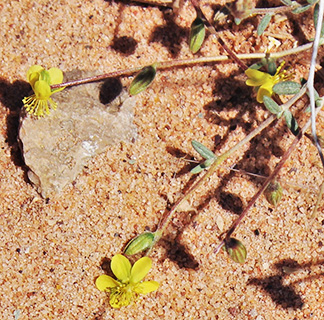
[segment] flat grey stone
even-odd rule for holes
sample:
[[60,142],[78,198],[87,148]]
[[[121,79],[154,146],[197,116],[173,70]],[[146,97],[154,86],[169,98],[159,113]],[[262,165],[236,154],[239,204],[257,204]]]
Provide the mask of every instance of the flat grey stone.
[[[123,141],[127,142],[136,137],[136,128],[133,123],[135,98],[130,96],[115,79],[99,83],[86,84],[69,88],[57,93],[53,94],[52,99],[58,103],[57,110],[51,110],[50,115],[39,119],[29,115],[22,117],[19,135],[21,141],[25,163],[29,168],[28,177],[37,190],[43,197],[47,197],[53,192],[60,192],[65,186],[73,181],[82,170],[90,158],[103,152],[110,146]],[[89,73],[76,71],[70,73],[67,78],[77,79],[89,76]],[[111,103],[110,101],[115,94],[119,94]]]

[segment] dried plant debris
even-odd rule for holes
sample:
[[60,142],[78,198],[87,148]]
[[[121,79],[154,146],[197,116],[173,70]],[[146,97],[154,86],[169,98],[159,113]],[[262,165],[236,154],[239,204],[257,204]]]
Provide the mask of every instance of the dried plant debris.
[[[130,97],[117,79],[109,79],[102,83],[93,83],[69,88],[57,94],[55,98],[59,106],[56,110],[51,112],[49,116],[38,119],[30,116],[22,118],[19,135],[22,145],[25,162],[29,168],[28,177],[41,195],[46,198],[51,192],[60,192],[64,187],[75,179],[90,158],[103,152],[110,146],[122,141],[129,141],[136,137],[136,128],[133,122],[135,101],[136,97]],[[94,75],[76,70],[67,74],[66,78],[70,79],[81,78]]]

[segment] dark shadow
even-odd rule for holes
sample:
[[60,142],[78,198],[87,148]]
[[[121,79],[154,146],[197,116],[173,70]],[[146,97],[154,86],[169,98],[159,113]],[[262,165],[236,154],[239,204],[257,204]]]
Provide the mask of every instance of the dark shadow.
[[106,257],[105,257],[101,260],[100,265],[101,269],[106,273],[104,274],[111,276],[112,278],[116,278],[113,273],[110,266],[111,262],[111,259],[110,259]]
[[[323,261],[319,261],[316,263],[311,263],[299,264],[295,261],[291,259],[288,259],[277,262],[274,267],[278,270],[277,275],[261,278],[253,278],[248,281],[248,285],[252,285],[257,286],[269,294],[273,301],[278,304],[287,309],[291,308],[296,310],[303,308],[304,302],[300,294],[298,294],[294,288],[294,283],[288,285],[284,285],[283,282],[284,279],[289,277],[289,273],[287,274],[283,272],[284,268],[294,270],[306,269],[314,265],[319,265],[323,264]],[[298,279],[297,284],[301,281],[305,281],[322,276],[324,274],[318,274],[314,276],[306,277],[302,280]]]
[[251,279],[248,283],[248,285],[252,285],[261,287],[265,291],[267,292],[275,303],[280,305],[284,308],[288,309],[290,308],[295,309],[301,309],[304,303],[301,297],[291,286],[287,286],[283,284],[283,275],[278,275],[276,276],[272,276],[264,278],[257,278]]
[[168,146],[166,149],[167,152],[171,155],[179,159],[181,159],[185,160],[186,164],[183,166],[184,167],[177,172],[176,171],[175,178],[180,177],[185,174],[189,173],[191,169],[192,169],[200,163],[198,163],[196,162],[194,156],[185,153],[179,149],[178,148],[170,147]]
[[163,8],[161,9],[165,21],[165,25],[156,27],[152,34],[150,38],[149,43],[156,42],[160,43],[167,48],[169,52],[172,56],[174,58],[178,55],[181,49],[181,45],[183,41],[187,41],[189,30],[183,28],[177,25],[174,21],[174,14],[172,10],[168,8]]
[[118,37],[115,35],[112,43],[111,48],[117,52],[118,52],[124,55],[130,55],[134,53],[137,45],[137,41],[133,38],[132,37],[124,36]]
[[234,194],[220,190],[217,188],[215,192],[215,197],[224,210],[230,211],[238,215],[242,214],[243,208],[244,208],[243,203],[240,197]]
[[[23,157],[18,138],[20,121],[21,112],[21,108],[23,107],[22,99],[30,94],[31,94],[31,88],[28,82],[18,80],[11,84],[6,79],[0,79],[0,100],[3,105],[9,110],[6,120],[6,141],[10,148],[11,155],[11,159],[15,165],[21,167],[26,174],[26,166]],[[25,180],[27,177],[25,174]]]
[[167,258],[176,263],[181,268],[189,269],[198,270],[199,264],[195,259],[193,255],[188,252],[187,248],[183,245],[176,239],[173,241],[169,242],[165,240],[161,242],[162,248],[163,246],[166,250],[167,254]]
[[120,80],[121,79],[114,78],[110,78],[105,80],[102,84],[100,88],[99,99],[102,104],[106,105],[112,102],[115,98],[119,96],[123,88],[122,84]]

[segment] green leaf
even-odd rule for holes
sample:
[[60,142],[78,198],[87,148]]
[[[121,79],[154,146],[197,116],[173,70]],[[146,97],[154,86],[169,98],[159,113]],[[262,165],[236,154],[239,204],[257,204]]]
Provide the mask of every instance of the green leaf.
[[197,17],[193,22],[191,25],[189,37],[189,46],[192,53],[194,53],[198,52],[205,38],[205,26],[203,20],[199,17]]
[[263,96],[263,100],[264,104],[269,111],[273,114],[278,115],[282,113],[282,109],[274,100],[267,96]]
[[272,17],[273,13],[269,13],[265,15],[262,19],[259,25],[258,24],[257,32],[258,36],[262,35],[263,31],[264,32],[268,25]]
[[156,73],[156,64],[153,64],[153,65],[145,67],[139,72],[133,80],[130,86],[129,91],[130,95],[134,96],[143,91],[152,83],[155,77]]
[[210,166],[215,160],[215,158],[211,158],[204,161],[204,162],[193,168],[190,172],[193,174],[197,174],[199,173]]
[[192,168],[190,172],[193,174],[197,174],[204,170],[205,169],[200,163],[199,165],[193,168],[193,170]]
[[299,83],[291,81],[284,81],[278,83],[273,86],[273,90],[276,94],[281,95],[290,95],[297,94],[300,90],[301,86]]
[[319,0],[307,0],[308,3],[312,5],[319,2]]
[[264,66],[265,65],[264,60],[263,62],[262,60],[258,62],[253,64],[250,66],[249,65],[249,69],[253,69],[258,70]]
[[193,147],[203,158],[208,159],[212,159],[216,158],[215,154],[209,149],[199,142],[194,140],[191,141]]
[[292,6],[292,4],[293,4],[291,0],[281,0],[282,3],[287,6]]
[[[318,16],[319,6],[320,5],[316,4],[314,10],[313,18],[314,20],[314,24],[315,30],[317,26]],[[323,24],[321,29],[321,33],[320,37],[322,37],[324,33],[324,24]]]
[[300,6],[292,10],[292,13],[297,14],[298,14],[302,13],[306,11],[312,7],[313,6],[309,4],[309,5]]
[[291,112],[289,110],[285,110],[287,111],[284,111],[284,116],[288,127],[295,136],[297,136],[299,132],[299,128],[298,124],[296,120],[293,116]]

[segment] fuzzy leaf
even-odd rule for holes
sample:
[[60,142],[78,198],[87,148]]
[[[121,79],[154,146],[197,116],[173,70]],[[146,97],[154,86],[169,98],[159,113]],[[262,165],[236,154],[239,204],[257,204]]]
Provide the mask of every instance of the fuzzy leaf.
[[281,95],[290,95],[297,94],[300,90],[301,86],[299,83],[291,81],[284,81],[278,83],[273,86],[273,90],[276,94]]
[[269,13],[265,15],[262,19],[259,25],[258,24],[257,32],[258,36],[262,35],[263,31],[264,32],[268,25],[272,17],[273,13]]
[[280,107],[274,100],[267,96],[263,96],[263,101],[267,109],[272,113],[277,115],[281,113],[282,111],[281,105]]
[[302,13],[306,11],[312,7],[312,5],[308,4],[310,5],[299,6],[291,11],[293,12],[291,13],[298,14]]
[[282,3],[287,6],[291,6],[293,4],[291,0],[281,0]]
[[215,154],[209,149],[199,142],[194,140],[191,141],[193,147],[203,158],[208,159],[212,159],[216,158]]
[[291,112],[288,110],[287,109],[284,113],[284,116],[288,127],[295,136],[297,136],[299,132],[299,128],[298,124],[296,120],[293,116]]
[[204,161],[204,162],[193,168],[190,172],[193,174],[197,174],[201,172],[202,171],[207,168],[214,162],[215,158],[211,158]]
[[194,53],[198,52],[205,38],[205,26],[203,20],[199,17],[198,17],[192,22],[189,37],[189,46],[192,53]]

